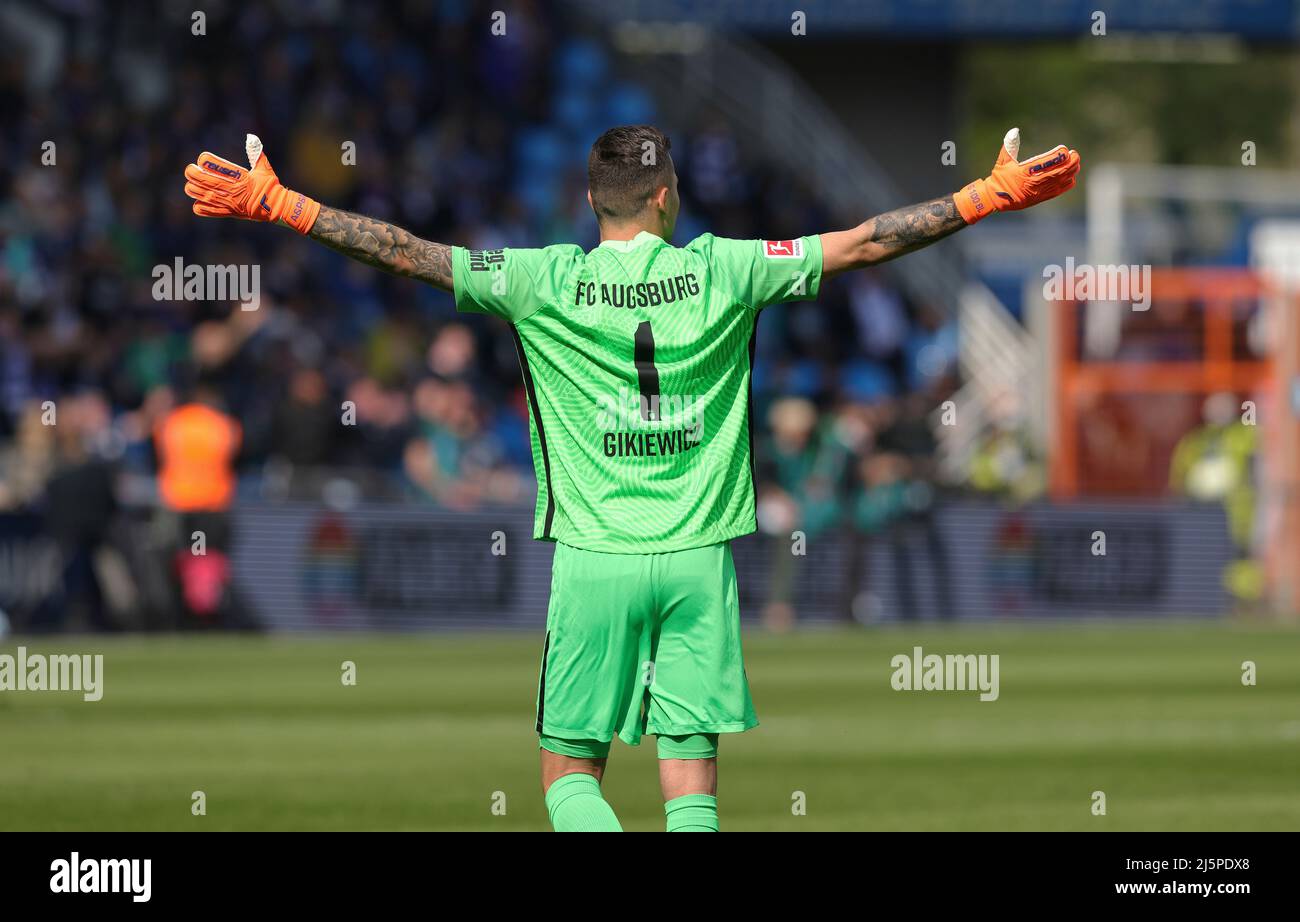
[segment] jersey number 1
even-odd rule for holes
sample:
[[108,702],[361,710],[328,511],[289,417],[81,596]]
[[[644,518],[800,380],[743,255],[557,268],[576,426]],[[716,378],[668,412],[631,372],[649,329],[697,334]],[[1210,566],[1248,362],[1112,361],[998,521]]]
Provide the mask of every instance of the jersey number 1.
[[640,395],[640,406],[642,418],[648,421],[657,421],[659,417],[659,375],[654,363],[654,353],[655,345],[650,321],[643,321],[637,327],[634,339],[634,361],[637,372]]

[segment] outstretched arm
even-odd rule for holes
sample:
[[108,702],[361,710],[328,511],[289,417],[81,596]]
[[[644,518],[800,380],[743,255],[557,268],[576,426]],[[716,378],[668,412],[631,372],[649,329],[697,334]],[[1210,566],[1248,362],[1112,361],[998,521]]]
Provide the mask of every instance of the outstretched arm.
[[302,194],[285,188],[280,182],[263,151],[261,140],[249,133],[246,138],[247,168],[205,151],[185,169],[185,193],[194,200],[193,213],[206,217],[233,217],[285,225],[359,261],[399,275],[413,278],[449,291],[453,289],[450,246],[421,239],[401,228],[383,221],[324,206]]
[[1020,145],[1019,128],[1007,132],[991,176],[971,183],[953,195],[902,208],[873,217],[853,229],[821,235],[823,254],[823,277],[884,262],[929,245],[996,211],[1019,210],[1054,198],[1075,185],[1080,166],[1079,154],[1063,145],[1024,161],[1016,160]]
[[328,247],[359,261],[395,274],[418,280],[448,291],[453,290],[451,246],[422,239],[399,227],[376,219],[321,205],[319,214],[307,235]]
[[877,215],[850,230],[821,234],[823,256],[823,277],[884,262],[919,249],[948,236],[967,225],[951,195]]

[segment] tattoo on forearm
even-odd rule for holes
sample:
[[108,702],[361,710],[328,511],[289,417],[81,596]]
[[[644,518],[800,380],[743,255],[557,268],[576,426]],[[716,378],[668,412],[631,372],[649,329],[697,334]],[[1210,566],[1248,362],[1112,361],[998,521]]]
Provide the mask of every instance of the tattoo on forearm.
[[958,211],[954,200],[950,195],[926,202],[909,206],[876,216],[869,222],[868,239],[885,250],[882,261],[920,248],[945,237],[964,227],[966,223]]
[[447,290],[453,289],[450,246],[424,240],[393,224],[323,205],[309,235],[327,246],[356,260],[396,274],[416,279]]

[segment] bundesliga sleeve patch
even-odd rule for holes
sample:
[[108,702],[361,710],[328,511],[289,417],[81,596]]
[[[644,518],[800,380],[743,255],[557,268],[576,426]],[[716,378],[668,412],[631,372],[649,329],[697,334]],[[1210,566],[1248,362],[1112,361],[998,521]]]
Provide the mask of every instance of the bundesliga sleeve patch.
[[763,241],[764,255],[770,259],[802,259],[804,255],[804,244],[802,239],[794,239],[792,240],[783,240]]

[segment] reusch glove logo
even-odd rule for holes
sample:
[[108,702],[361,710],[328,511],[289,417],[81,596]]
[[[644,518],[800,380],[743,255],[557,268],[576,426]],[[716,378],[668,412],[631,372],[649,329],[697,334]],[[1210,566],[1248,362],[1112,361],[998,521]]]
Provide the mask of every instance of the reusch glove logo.
[[1046,169],[1053,167],[1062,163],[1066,160],[1068,155],[1066,151],[1062,151],[1057,156],[1050,160],[1040,163],[1032,165],[1028,171],[1032,174],[1036,174],[1041,172]]
[[211,172],[215,172],[219,174],[227,176],[237,181],[242,175],[242,171],[222,165],[210,160],[203,162],[203,167]]

